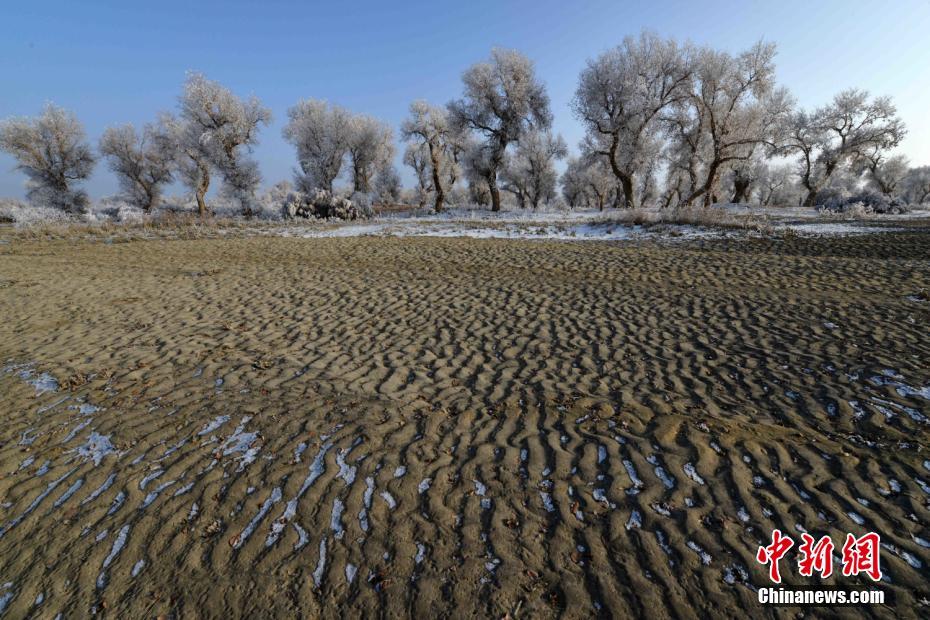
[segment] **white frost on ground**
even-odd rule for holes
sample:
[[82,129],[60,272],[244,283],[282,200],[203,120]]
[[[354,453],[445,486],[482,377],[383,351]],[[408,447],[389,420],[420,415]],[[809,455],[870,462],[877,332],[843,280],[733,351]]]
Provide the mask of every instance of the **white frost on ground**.
[[[747,229],[663,223],[659,220],[665,215],[659,209],[643,210],[648,221],[651,217],[656,223],[650,227],[623,221],[627,214],[623,211],[606,210],[602,212],[590,210],[540,211],[505,211],[498,213],[479,210],[453,209],[441,214],[425,215],[399,215],[376,218],[365,223],[314,222],[284,225],[278,232],[283,236],[310,238],[377,236],[382,237],[459,237],[489,239],[539,239],[567,241],[680,240],[736,236],[756,233],[751,226]],[[747,217],[760,226],[777,231],[791,230],[798,234],[808,236],[825,235],[836,236],[894,231],[886,224],[930,217],[930,211],[922,210],[900,215],[873,215],[864,220],[847,219],[840,215],[825,214],[810,208],[749,207],[740,205],[717,205],[718,212],[725,212],[736,217]]]

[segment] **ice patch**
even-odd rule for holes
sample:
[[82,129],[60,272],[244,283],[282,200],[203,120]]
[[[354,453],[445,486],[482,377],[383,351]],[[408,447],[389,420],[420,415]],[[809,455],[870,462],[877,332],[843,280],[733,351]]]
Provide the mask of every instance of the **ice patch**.
[[300,549],[306,545],[309,539],[307,532],[299,525],[296,523],[292,523],[298,536],[298,541],[294,544],[293,550],[296,551]]
[[672,490],[675,486],[675,479],[660,465],[656,455],[650,455],[647,459],[647,461],[654,466],[654,471],[656,475],[668,489]]
[[294,463],[301,463],[301,457],[303,453],[306,449],[308,445],[306,442],[301,442],[296,447],[294,453]]
[[359,512],[358,517],[362,531],[367,532],[369,527],[367,516],[367,511],[371,508],[371,504],[375,488],[375,483],[373,477],[368,477],[365,479],[366,489],[363,496],[363,506]]
[[228,456],[234,454],[242,454],[236,458],[240,463],[236,471],[241,471],[246,467],[255,461],[260,450],[260,446],[254,446],[258,439],[258,433],[244,431],[245,425],[251,420],[251,416],[245,416],[229,438],[225,442],[222,447],[222,452],[223,456]]
[[141,559],[135,563],[131,571],[131,576],[134,578],[138,576],[142,571],[146,563],[144,559]]
[[644,484],[638,476],[637,472],[633,464],[630,460],[624,459],[622,462],[634,487],[637,491],[642,488]]
[[696,553],[700,557],[702,564],[706,565],[710,565],[712,561],[711,555],[701,548],[698,544],[693,541],[688,540],[686,545]]
[[232,547],[237,550],[244,544],[254,531],[257,526],[270,510],[273,505],[282,499],[282,492],[280,487],[275,487],[269,496],[262,505],[257,513],[247,525],[242,532],[235,537],[232,542]]
[[552,500],[551,494],[540,490],[540,496],[544,506],[547,512],[552,513],[556,511],[555,507]]
[[76,449],[78,456],[86,460],[93,461],[95,466],[99,466],[101,462],[107,455],[117,453],[111,442],[110,437],[102,435],[93,430],[84,444]]
[[704,485],[706,483],[701,476],[697,472],[693,464],[689,462],[684,465],[683,468],[686,474],[695,482],[700,485]]
[[592,491],[592,495],[595,500],[599,502],[603,503],[611,509],[616,508],[616,505],[609,501],[607,497],[604,489],[594,488]]
[[193,489],[195,483],[191,482],[179,488],[173,493],[172,497],[177,497],[188,492]]
[[418,484],[418,494],[423,494],[427,492],[430,488],[432,480],[432,478],[425,478]]
[[99,411],[99,407],[89,403],[82,403],[78,408],[80,415],[90,415]]
[[334,538],[337,540],[341,540],[344,534],[344,530],[341,521],[341,517],[344,510],[344,504],[340,499],[336,498],[334,500],[331,518],[331,528],[334,533]]
[[76,492],[80,489],[83,484],[84,480],[83,479],[79,479],[71,485],[54,503],[53,506],[54,508],[58,508],[72,496]]
[[625,526],[625,529],[629,531],[630,530],[635,528],[638,529],[642,527],[642,519],[641,515],[638,510],[633,509],[632,513]]
[[157,478],[161,476],[165,473],[163,469],[158,469],[143,477],[139,484],[139,489],[144,490],[148,483]]
[[321,539],[319,550],[319,557],[317,566],[313,572],[313,579],[316,588],[319,588],[322,582],[325,570],[327,546],[325,537]]
[[96,584],[98,589],[105,588],[107,581],[107,570],[119,554],[125,545],[131,525],[126,524],[119,531],[109,554],[104,560],[100,573],[97,578]]
[[171,480],[163,483],[157,487],[151,492],[146,496],[143,502],[140,507],[140,510],[147,508],[151,503],[155,501],[161,492],[176,482],[175,480]]
[[346,486],[350,486],[355,480],[358,467],[347,464],[345,460],[346,456],[351,452],[352,448],[351,447],[347,449],[342,449],[337,452],[336,461],[339,471],[338,476],[345,481]]
[[114,499],[109,509],[108,508],[107,516],[111,515],[118,511],[122,506],[125,501],[126,495],[124,491],[120,491]]
[[32,369],[26,369],[19,373],[20,378],[24,380],[34,388],[37,396],[45,393],[58,391],[59,385],[56,379],[48,373],[44,372],[36,376]]
[[211,421],[200,430],[197,434],[199,436],[203,436],[213,432],[219,428],[229,420],[230,416],[226,415],[222,415],[217,417]]

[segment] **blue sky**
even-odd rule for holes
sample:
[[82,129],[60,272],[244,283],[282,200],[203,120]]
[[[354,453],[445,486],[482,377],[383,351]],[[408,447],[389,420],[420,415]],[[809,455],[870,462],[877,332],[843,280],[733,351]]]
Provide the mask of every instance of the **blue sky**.
[[[519,49],[533,59],[551,97],[556,129],[574,147],[583,135],[568,106],[584,61],[643,29],[736,52],[761,38],[778,42],[778,76],[804,106],[818,106],[842,88],[856,86],[893,97],[910,131],[900,150],[916,165],[930,165],[930,0],[902,0],[880,3],[850,0],[758,1],[549,2],[461,1],[399,2],[167,1],[141,3],[100,1],[7,1],[0,10],[0,117],[36,114],[47,100],[77,112],[94,144],[107,125],[131,122],[138,125],[153,119],[160,110],[174,110],[186,70],[198,70],[242,95],[257,94],[275,115],[256,150],[266,185],[290,177],[295,164],[294,150],[280,136],[287,108],[303,97],[323,98],[385,120],[397,129],[413,99],[423,98],[441,105],[460,94],[460,73],[497,46]],[[23,196],[23,180],[10,157],[0,153],[0,196]],[[86,186],[95,198],[117,192],[114,176],[101,163]]]

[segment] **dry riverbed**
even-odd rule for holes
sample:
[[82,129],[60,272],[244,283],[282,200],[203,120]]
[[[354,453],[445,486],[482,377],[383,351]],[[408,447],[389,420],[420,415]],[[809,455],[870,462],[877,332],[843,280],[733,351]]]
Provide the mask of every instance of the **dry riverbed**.
[[[0,606],[8,617],[156,616],[387,615],[582,617],[600,614],[699,617],[759,613],[754,588],[767,584],[767,570],[753,559],[776,527],[800,540],[802,530],[842,540],[846,532],[882,534],[882,565],[896,605],[864,610],[883,617],[930,614],[930,434],[930,231],[914,225],[906,230],[841,238],[698,238],[677,243],[536,241],[451,238],[256,238],[130,241],[14,239],[0,246]],[[807,585],[792,556],[781,564],[786,583]],[[869,580],[834,576],[828,583],[870,585]]]

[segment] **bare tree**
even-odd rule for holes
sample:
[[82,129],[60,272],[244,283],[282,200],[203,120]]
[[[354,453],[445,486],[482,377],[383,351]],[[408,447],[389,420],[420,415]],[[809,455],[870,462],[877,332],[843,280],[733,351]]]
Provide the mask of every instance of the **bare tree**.
[[[479,205],[491,205],[492,197],[489,180],[494,174],[489,149],[486,144],[471,140],[466,145],[462,160],[462,165],[465,177],[468,183],[468,194],[472,203]],[[507,160],[503,159],[502,164]]]
[[691,180],[689,192],[684,195],[683,203],[689,204],[701,197],[706,206],[714,201],[720,175],[726,166],[749,161],[760,145],[774,148],[778,145],[793,103],[786,90],[775,87],[774,78],[775,45],[760,42],[735,58],[729,54],[708,48],[702,48],[694,52],[691,92],[669,122],[676,129],[677,151],[689,160],[685,166],[677,165],[686,170]]
[[589,150],[605,157],[621,189],[616,195],[628,207],[636,207],[634,188],[636,177],[654,156],[659,144],[660,119],[664,111],[687,97],[692,68],[688,53],[673,40],[663,39],[652,33],[644,32],[637,38],[626,37],[621,45],[589,61],[581,75],[572,105],[575,114],[586,127]]
[[584,186],[583,181],[584,168],[579,159],[574,157],[569,157],[566,164],[566,169],[559,178],[559,183],[562,190],[562,196],[569,208],[573,209],[584,204],[585,200]]
[[568,204],[573,208],[577,206],[596,207],[602,211],[613,193],[617,188],[616,179],[604,157],[587,153],[578,158],[569,158],[565,172],[560,179],[563,190],[563,196]]
[[862,156],[860,167],[869,184],[882,193],[891,197],[896,196],[898,187],[909,171],[909,162],[906,156],[900,154],[888,157],[886,152],[878,146]]
[[373,190],[378,201],[383,204],[397,203],[401,200],[402,190],[402,181],[396,169],[391,163],[382,167],[376,174],[373,185]]
[[930,202],[930,166],[921,166],[923,167],[911,168],[901,182],[902,196],[908,203],[915,204],[922,204]]
[[117,175],[118,181],[127,199],[133,204],[148,212],[157,207],[164,186],[173,181],[172,171],[176,155],[165,127],[148,123],[139,134],[131,124],[108,128],[101,137],[98,150],[109,160],[111,170]]
[[417,183],[416,191],[418,203],[420,207],[424,207],[429,196],[434,190],[434,186],[441,186],[436,177],[432,173],[428,148],[424,143],[408,143],[403,158],[404,164],[409,166],[413,169]]
[[367,193],[371,191],[373,179],[377,173],[389,165],[394,156],[393,133],[390,127],[372,117],[364,115],[356,115],[350,117],[348,129],[348,152],[353,178],[353,188],[355,192]]
[[461,128],[477,132],[485,138],[484,150],[486,155],[485,180],[488,186],[493,211],[499,211],[501,206],[500,194],[497,182],[497,175],[502,166],[508,145],[519,140],[524,133],[531,129],[544,130],[551,126],[552,116],[549,107],[549,99],[544,86],[536,77],[532,62],[520,53],[512,50],[493,49],[490,61],[475,64],[463,74],[464,98],[450,102],[448,108],[454,124]]
[[401,130],[404,140],[413,140],[424,146],[428,154],[428,167],[435,198],[434,209],[437,213],[442,211],[447,193],[451,191],[458,174],[458,163],[463,147],[463,140],[458,129],[451,124],[447,110],[430,105],[424,101],[416,101],[410,105],[410,117],[404,121]]
[[516,196],[522,209],[528,205],[535,209],[542,203],[548,202],[556,196],[557,173],[554,166],[555,161],[560,160],[567,156],[567,145],[560,135],[553,136],[550,132],[526,132],[517,144],[516,148],[505,164],[502,171],[503,188]]
[[782,164],[774,166],[763,163],[759,168],[756,174],[758,200],[761,205],[766,206],[777,205],[781,206],[798,205],[800,197],[797,184],[792,166],[788,164]]
[[807,193],[804,206],[813,206],[819,191],[828,184],[832,175],[845,166],[859,162],[867,153],[880,153],[898,145],[906,133],[904,123],[896,114],[896,109],[889,97],[879,97],[870,101],[867,91],[852,89],[838,93],[831,104],[817,110],[813,113],[799,112],[792,116],[784,151],[798,154],[800,180]]
[[27,196],[34,204],[56,208],[72,213],[84,213],[89,200],[86,193],[75,185],[88,178],[95,164],[95,158],[87,141],[83,127],[74,114],[51,104],[47,104],[41,115],[35,118],[13,118],[0,122],[0,149],[12,155],[17,161],[17,168],[27,175]]
[[239,202],[245,216],[251,216],[257,188],[261,181],[257,165],[248,155],[256,143],[260,126],[270,122],[272,113],[254,96],[245,101],[236,97],[230,90],[198,73],[190,73],[186,82],[180,102],[180,118],[187,126],[181,135],[191,148],[196,144],[204,158],[223,176],[224,189],[229,196]]
[[308,99],[300,102],[288,110],[289,121],[283,131],[284,138],[295,146],[301,171],[297,180],[298,187],[304,191],[320,188],[332,193],[334,180],[339,176],[350,145],[350,114],[341,107],[329,104],[322,100]]
[[199,139],[200,135],[195,126],[165,112],[159,119],[159,125],[165,130],[162,139],[168,142],[169,148],[174,154],[174,167],[183,184],[189,188],[197,202],[200,217],[206,217],[210,212],[206,202],[206,194],[209,189],[211,181],[211,164],[207,153]]

